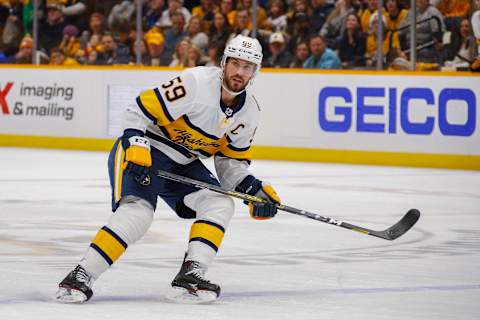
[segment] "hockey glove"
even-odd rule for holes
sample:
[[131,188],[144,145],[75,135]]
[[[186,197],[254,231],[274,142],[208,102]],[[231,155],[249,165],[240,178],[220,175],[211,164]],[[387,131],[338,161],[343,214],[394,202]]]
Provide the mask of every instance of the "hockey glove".
[[263,220],[273,218],[277,212],[277,208],[275,204],[279,204],[281,201],[279,197],[276,192],[271,185],[262,182],[251,175],[249,175],[239,183],[235,190],[244,193],[262,198],[268,201],[266,203],[246,202],[248,204],[251,217],[258,220]]
[[127,174],[133,174],[135,180],[143,185],[150,185],[150,180],[149,169],[152,164],[152,160],[150,150],[150,144],[149,140],[143,137],[143,132],[132,129],[126,129],[121,139],[122,146],[126,152],[124,167]]

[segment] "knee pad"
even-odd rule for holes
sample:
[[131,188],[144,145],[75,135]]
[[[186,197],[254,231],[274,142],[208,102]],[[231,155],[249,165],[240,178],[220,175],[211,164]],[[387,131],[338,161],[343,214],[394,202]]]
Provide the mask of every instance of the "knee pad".
[[208,220],[218,224],[225,228],[227,227],[234,213],[234,201],[228,196],[203,189],[185,196],[184,201],[185,205],[193,210],[197,213],[196,219]]
[[148,201],[134,197],[127,197],[121,200],[119,208],[116,211],[110,218],[107,227],[114,231],[116,233],[129,245],[139,240],[144,235],[151,225],[154,211]]

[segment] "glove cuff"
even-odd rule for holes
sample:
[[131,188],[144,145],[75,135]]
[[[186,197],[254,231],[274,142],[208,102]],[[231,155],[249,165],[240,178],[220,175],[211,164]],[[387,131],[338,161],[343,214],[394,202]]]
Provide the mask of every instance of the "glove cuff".
[[243,179],[237,186],[234,191],[236,191],[244,193],[251,195],[256,195],[258,191],[262,188],[262,181],[257,179],[252,175],[249,175]]
[[140,137],[144,137],[145,133],[140,130],[136,129],[125,129],[121,138],[122,146],[125,151],[130,145],[130,141],[129,140],[130,138],[135,136]]

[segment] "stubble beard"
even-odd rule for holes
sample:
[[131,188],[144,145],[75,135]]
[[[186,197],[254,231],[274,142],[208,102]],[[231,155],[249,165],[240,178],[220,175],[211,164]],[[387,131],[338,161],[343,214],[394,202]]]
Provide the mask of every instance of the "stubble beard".
[[[235,92],[239,92],[245,89],[246,85],[246,84],[242,78],[242,84],[237,84],[237,83],[233,81],[233,77],[226,77],[225,82],[225,84],[229,90]],[[240,77],[239,79],[241,79]]]

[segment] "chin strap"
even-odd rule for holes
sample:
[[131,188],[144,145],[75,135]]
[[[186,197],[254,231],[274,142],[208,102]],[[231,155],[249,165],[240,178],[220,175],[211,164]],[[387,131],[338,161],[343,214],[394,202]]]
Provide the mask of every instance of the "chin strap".
[[223,77],[221,80],[221,85],[224,90],[231,95],[236,96],[244,92],[249,85],[247,83],[247,86],[245,88],[238,92],[235,92],[228,89],[224,82]]
[[258,71],[258,67],[257,70],[252,77],[248,82],[244,89],[240,90],[242,91],[235,92],[228,89],[225,83],[223,75],[224,71],[224,65],[222,65],[220,76],[221,83],[221,87],[228,93],[234,96],[236,96],[242,93],[252,86],[253,82],[253,80],[255,77]]

